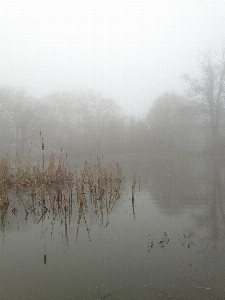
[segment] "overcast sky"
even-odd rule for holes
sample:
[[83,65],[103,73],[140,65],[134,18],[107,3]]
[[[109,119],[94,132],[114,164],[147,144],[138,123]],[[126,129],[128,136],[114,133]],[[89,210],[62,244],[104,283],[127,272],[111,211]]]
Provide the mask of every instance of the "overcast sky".
[[156,1],[67,1],[0,1],[0,35],[1,39],[0,50],[0,84],[26,88],[29,94],[40,97],[50,93],[62,90],[86,89],[93,89],[102,92],[105,97],[113,98],[127,114],[142,116],[147,111],[155,98],[164,92],[173,90],[180,93],[187,87],[178,77],[186,72],[196,76],[198,72],[196,56],[205,51],[210,47],[220,50],[225,37],[225,1]]

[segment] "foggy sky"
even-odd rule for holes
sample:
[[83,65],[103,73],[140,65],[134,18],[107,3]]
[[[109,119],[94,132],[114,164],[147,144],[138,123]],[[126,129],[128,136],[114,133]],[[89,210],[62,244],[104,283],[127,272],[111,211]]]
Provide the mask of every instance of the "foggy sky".
[[181,94],[187,86],[179,78],[184,72],[198,76],[198,65],[195,57],[211,47],[220,50],[225,37],[225,1],[149,1],[145,2],[115,1],[81,1],[36,1],[0,1],[0,61],[1,65],[0,84],[26,88],[29,94],[39,97],[61,90],[92,89],[102,92],[104,96],[112,98],[118,103],[127,114],[142,115],[148,110],[154,99],[162,93],[173,90]]

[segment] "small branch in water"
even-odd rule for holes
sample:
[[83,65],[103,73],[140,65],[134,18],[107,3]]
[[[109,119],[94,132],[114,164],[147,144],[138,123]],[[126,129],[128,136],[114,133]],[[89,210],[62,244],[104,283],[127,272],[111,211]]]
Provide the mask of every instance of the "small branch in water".
[[135,174],[132,185],[132,206],[134,202],[134,196],[136,181],[136,174]]
[[207,287],[193,286],[193,288],[196,288],[209,290],[212,288]]

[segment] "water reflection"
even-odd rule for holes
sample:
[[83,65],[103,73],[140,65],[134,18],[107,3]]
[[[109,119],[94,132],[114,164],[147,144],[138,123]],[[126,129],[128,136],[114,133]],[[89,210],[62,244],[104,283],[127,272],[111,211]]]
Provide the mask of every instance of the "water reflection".
[[155,159],[151,166],[154,171],[150,173],[151,182],[152,182],[150,190],[156,204],[163,213],[170,216],[179,214],[183,214],[189,210],[195,208],[196,211],[195,216],[197,226],[196,226],[195,230],[206,227],[208,234],[208,239],[212,240],[215,242],[224,237],[225,221],[224,203],[225,197],[225,163],[223,157],[213,157],[203,156],[201,157],[195,157],[187,158],[185,157],[181,159],[173,157]]
[[[132,161],[132,168],[128,172],[128,164],[113,165],[100,163],[87,162],[75,170],[74,177],[63,184],[47,185],[36,185],[36,189],[27,189],[23,192],[8,190],[8,203],[1,207],[1,230],[6,237],[1,250],[3,275],[1,279],[3,291],[10,294],[9,299],[15,299],[15,295],[20,295],[20,299],[30,299],[23,295],[28,279],[33,291],[37,286],[33,299],[151,299],[186,299],[188,294],[190,299],[223,299],[224,291],[224,271],[221,262],[224,258],[224,188],[225,176],[223,160],[216,162],[206,157],[173,158],[169,157],[140,163]],[[10,290],[10,281],[15,282],[19,279],[20,286]],[[7,270],[11,265],[16,271],[10,274]],[[25,278],[16,275],[24,269]],[[126,180],[122,181],[120,165]],[[35,286],[31,284],[33,275]]]
[[[83,219],[90,242],[91,240],[90,229],[93,223],[99,223],[100,226],[107,227],[109,224],[109,216],[121,195],[121,170],[118,163],[115,168],[112,164],[106,165],[98,159],[96,164],[85,162],[82,168],[76,167],[74,176],[70,173],[69,179],[60,182],[60,178],[53,182],[46,179],[37,184],[19,189],[12,188],[4,192],[4,200],[0,207],[1,220],[0,229],[4,233],[6,226],[11,227],[15,221],[20,223],[27,222],[32,222],[35,224],[43,223],[48,225],[43,231],[42,238],[49,229],[52,235],[55,223],[60,224],[64,227],[64,236],[66,244],[68,244],[68,227],[76,225],[76,234],[75,241],[77,241],[80,227]],[[51,161],[47,171],[51,173],[51,179],[56,172]],[[46,256],[44,261],[46,264]],[[66,179],[67,177],[64,173]]]
[[209,234],[209,239],[213,241],[216,248],[218,240],[224,238],[225,228],[225,219],[224,206],[225,194],[224,175],[225,177],[224,170],[224,166],[219,159],[214,157],[210,162],[211,172],[211,183],[210,188],[212,193],[208,195],[208,202],[206,206],[206,211],[205,215],[200,216],[199,221],[199,227],[203,227],[206,226],[208,230]]
[[[78,239],[80,227],[85,226],[88,237],[91,242],[90,227],[98,222],[100,226],[107,227],[109,224],[109,217],[121,195],[122,173],[118,163],[114,168],[111,164],[105,165],[99,159],[96,164],[86,161],[80,169],[76,167],[74,176],[70,173],[69,181],[50,184],[46,181],[39,186],[24,189],[10,190],[3,188],[1,198],[8,199],[0,205],[0,228],[3,233],[5,228],[17,220],[16,222],[31,221],[35,224],[44,223],[47,219],[49,223],[42,235],[48,230],[52,232],[56,221],[64,227],[64,238],[68,244],[68,227],[76,225],[76,242]],[[225,197],[224,186],[225,179],[224,164],[223,160],[210,157],[161,157],[149,163],[147,167],[151,170],[148,180],[148,188],[155,203],[164,214],[168,215],[181,214],[193,207],[201,210],[201,214],[196,212],[197,228],[207,226],[212,239],[218,240],[221,228],[225,226],[225,214],[223,205]],[[136,169],[134,174],[130,174],[131,182],[131,201],[133,218],[136,219],[135,209],[138,205],[138,198],[141,191],[141,182],[146,180],[145,176],[136,175]],[[51,159],[48,172],[55,172]],[[140,172],[144,170],[139,168]]]

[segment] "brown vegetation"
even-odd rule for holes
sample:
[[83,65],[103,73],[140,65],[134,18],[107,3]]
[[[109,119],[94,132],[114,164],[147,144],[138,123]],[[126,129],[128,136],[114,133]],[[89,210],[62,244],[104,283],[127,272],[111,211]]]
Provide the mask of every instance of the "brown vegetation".
[[[0,158],[0,209],[6,211],[11,201],[9,195],[16,194],[18,198],[24,198],[20,195],[28,194],[28,201],[22,200],[25,208],[26,216],[31,213],[39,210],[36,221],[40,221],[48,211],[52,210],[53,216],[60,213],[63,209],[64,214],[70,214],[70,209],[72,212],[72,201],[74,204],[73,194],[82,213],[83,205],[87,206],[88,202],[96,206],[96,202],[101,202],[100,207],[106,206],[120,198],[121,170],[118,163],[115,167],[110,164],[106,164],[98,158],[96,162],[91,161],[87,161],[81,166],[76,165],[73,173],[68,159],[64,159],[62,155],[57,158],[53,153],[48,157],[43,155],[41,159],[42,163],[40,166],[39,159],[36,164],[31,164],[29,155],[23,162],[19,160],[13,165],[5,158]],[[49,161],[45,168],[45,161]],[[108,203],[103,203],[107,201],[107,197],[109,198]]]

